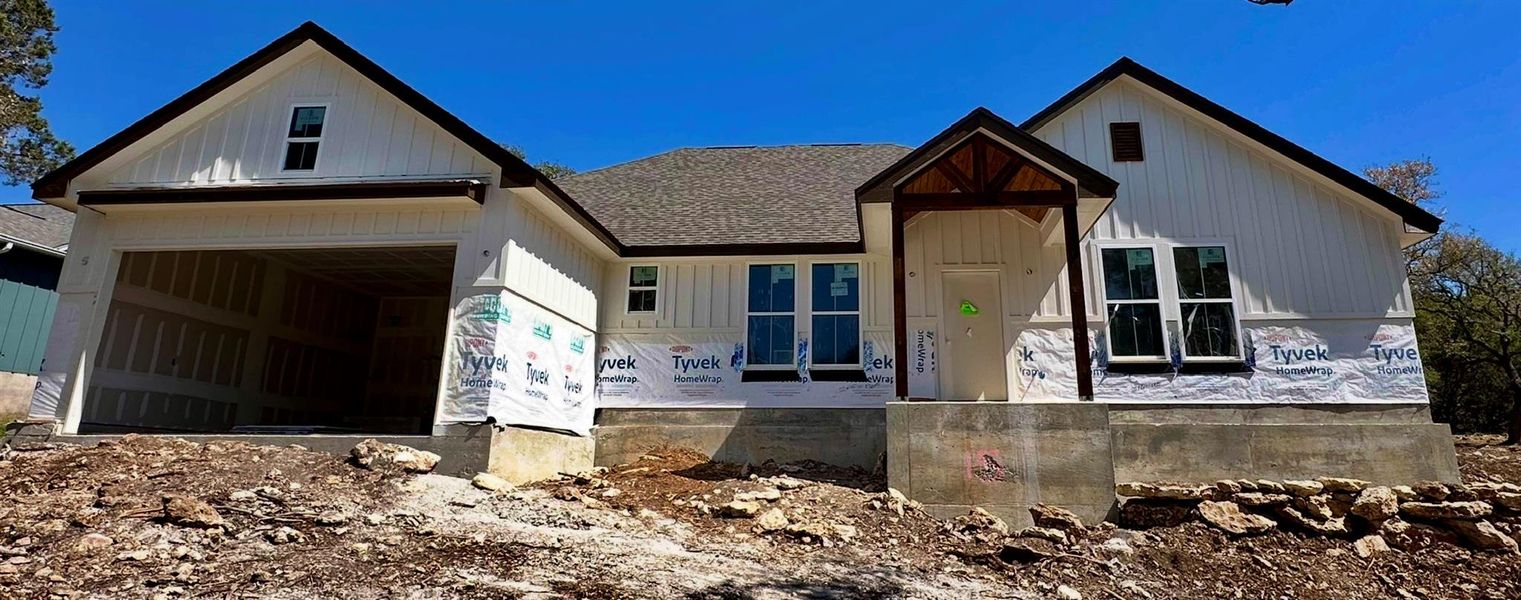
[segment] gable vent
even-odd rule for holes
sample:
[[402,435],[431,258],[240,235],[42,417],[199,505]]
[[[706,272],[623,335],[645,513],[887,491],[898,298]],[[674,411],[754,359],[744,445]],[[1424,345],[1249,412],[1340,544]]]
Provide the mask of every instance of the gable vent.
[[1144,160],[1142,145],[1140,122],[1113,122],[1109,124],[1113,162],[1132,162]]

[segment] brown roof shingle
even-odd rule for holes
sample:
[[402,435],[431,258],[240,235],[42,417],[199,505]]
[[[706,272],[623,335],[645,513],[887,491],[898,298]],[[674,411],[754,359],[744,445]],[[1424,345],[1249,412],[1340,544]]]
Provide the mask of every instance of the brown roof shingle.
[[42,246],[56,249],[68,244],[75,216],[72,212],[47,204],[0,204],[0,234]]
[[556,181],[625,246],[847,242],[859,241],[855,189],[912,150],[896,144],[841,144],[833,145],[809,145],[685,148],[572,176]]

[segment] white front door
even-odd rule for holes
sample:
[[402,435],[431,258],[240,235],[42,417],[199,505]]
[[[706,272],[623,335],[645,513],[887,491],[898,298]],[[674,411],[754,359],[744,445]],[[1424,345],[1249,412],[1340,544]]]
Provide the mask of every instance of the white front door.
[[1007,400],[1006,368],[999,273],[990,271],[971,272],[943,272],[942,277],[943,302],[941,315],[944,326],[942,337],[945,356],[940,387],[942,400]]

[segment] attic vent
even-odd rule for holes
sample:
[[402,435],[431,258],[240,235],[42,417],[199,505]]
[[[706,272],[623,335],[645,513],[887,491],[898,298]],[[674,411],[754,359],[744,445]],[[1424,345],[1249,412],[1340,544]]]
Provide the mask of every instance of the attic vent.
[[1140,126],[1140,122],[1113,122],[1109,123],[1113,162],[1134,162],[1144,160]]

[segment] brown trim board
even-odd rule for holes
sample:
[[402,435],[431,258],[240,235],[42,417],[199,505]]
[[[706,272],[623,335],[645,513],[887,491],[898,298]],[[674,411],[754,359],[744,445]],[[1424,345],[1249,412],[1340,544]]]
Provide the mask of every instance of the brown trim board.
[[487,186],[477,181],[444,181],[440,182],[397,182],[321,185],[272,185],[252,186],[88,191],[79,193],[79,205],[88,206],[230,202],[372,199],[395,198],[467,197],[479,204],[484,202]]
[[1128,76],[1247,137],[1376,203],[1400,217],[1408,224],[1427,232],[1436,232],[1443,222],[1441,218],[1304,148],[1272,132],[1250,120],[1143,66],[1128,57],[1122,57],[1022,123],[1019,127],[1027,132],[1038,129],[1117,78]]

